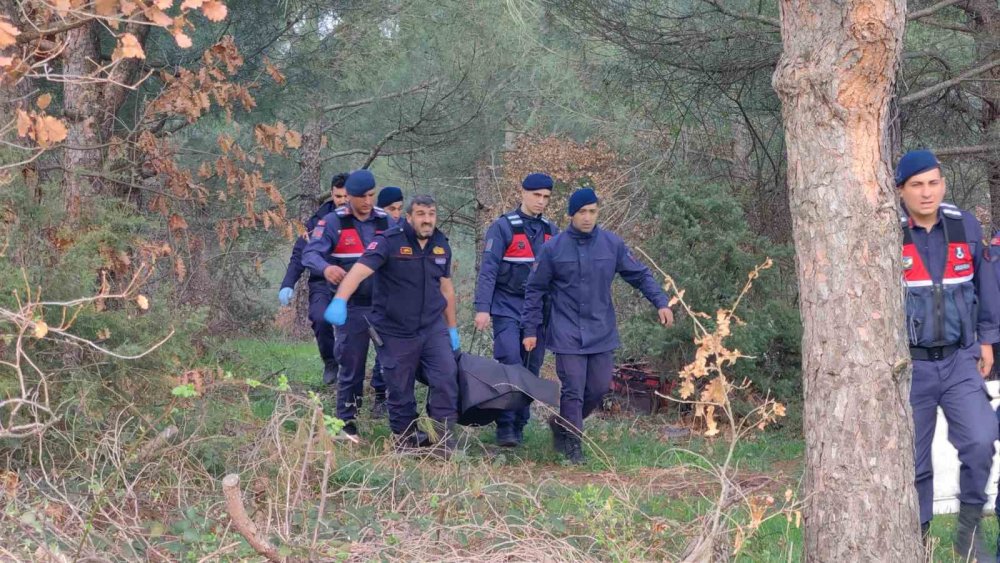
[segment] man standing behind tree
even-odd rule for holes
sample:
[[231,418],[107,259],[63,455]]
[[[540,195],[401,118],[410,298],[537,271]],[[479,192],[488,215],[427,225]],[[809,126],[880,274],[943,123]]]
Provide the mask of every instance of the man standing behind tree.
[[[321,357],[324,363],[323,382],[330,386],[337,382],[338,366],[334,353],[335,345],[335,336],[333,327],[323,317],[323,313],[332,299],[332,292],[327,282],[321,274],[310,272],[309,281],[309,316]],[[348,174],[339,172],[331,179],[331,198],[323,203],[305,224],[306,234],[296,240],[278,296],[282,306],[289,306],[294,294],[294,287],[306,268],[302,263],[302,254],[307,244],[309,235],[324,216],[346,203],[348,194],[344,187]]]
[[[390,219],[383,211],[374,207],[375,179],[370,171],[362,169],[351,173],[345,184],[348,194],[348,203],[318,222],[303,253],[303,263],[315,274],[320,274],[334,287],[340,284],[346,274],[355,264],[376,236],[389,229]],[[358,288],[348,304],[351,314],[351,323],[336,328],[337,336],[336,356],[340,366],[337,393],[337,417],[345,422],[344,432],[350,435],[357,435],[356,416],[362,400],[365,369],[369,346],[368,318],[372,312],[372,283],[365,283]]]
[[983,380],[989,374],[993,363],[992,344],[1000,340],[997,320],[1000,292],[993,271],[983,258],[982,228],[973,215],[943,201],[946,189],[939,162],[929,150],[907,152],[898,163],[895,180],[902,206],[901,225],[903,232],[903,279],[906,290],[906,327],[913,364],[913,374],[910,398],[914,419],[915,483],[919,501],[921,529],[926,538],[933,513],[933,470],[931,453],[939,406],[943,411],[949,426],[949,439],[958,451],[960,462],[960,510],[953,549],[964,560],[974,557],[983,562],[987,556],[980,542],[980,523],[997,435],[997,424]]
[[619,343],[611,286],[616,274],[641,292],[656,307],[660,323],[666,326],[674,324],[667,297],[647,266],[636,260],[621,238],[598,227],[598,199],[592,188],[580,188],[569,198],[568,211],[571,221],[570,226],[543,246],[528,278],[522,320],[524,350],[533,351],[538,343],[537,330],[542,321],[543,299],[548,296],[552,303],[552,312],[545,336],[546,345],[556,356],[556,371],[562,384],[559,420],[549,419],[555,448],[574,464],[584,463],[581,441],[584,419],[599,406],[610,388],[613,373],[614,353]]
[[[533,173],[524,178],[522,184],[521,203],[518,208],[505,214],[491,224],[486,233],[483,254],[475,292],[475,328],[484,331],[492,319],[493,331],[493,355],[498,362],[510,365],[524,365],[538,377],[544,357],[544,339],[531,353],[523,349],[520,321],[524,300],[525,284],[536,256],[542,245],[557,233],[557,227],[542,215],[550,200],[553,186],[552,178],[543,173]],[[503,447],[515,447],[523,441],[523,429],[530,417],[530,407],[504,412],[497,421],[496,438],[497,444]]]

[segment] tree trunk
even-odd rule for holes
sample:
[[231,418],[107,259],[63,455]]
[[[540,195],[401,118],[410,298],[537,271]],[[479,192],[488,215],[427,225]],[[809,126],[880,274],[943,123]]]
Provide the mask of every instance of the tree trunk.
[[[984,63],[996,59],[1000,54],[1000,7],[995,0],[976,0],[966,4],[965,9],[970,17],[970,25],[975,48],[976,60]],[[980,144],[990,145],[1000,144],[1000,67],[995,67],[983,75],[974,87],[978,86],[982,104],[980,118],[980,126],[982,137]],[[1000,228],[1000,151],[991,151],[983,154],[982,161],[986,172],[989,189],[992,229]]]
[[801,302],[806,456],[805,559],[811,561],[920,561],[922,557],[914,479],[912,421],[908,400],[910,381],[908,354],[903,337],[904,320],[900,287],[901,255],[896,199],[890,170],[887,131],[889,105],[902,42],[906,8],[904,0],[780,0],[784,50],[772,81],[782,101],[787,145],[789,185]]
[[[64,113],[69,126],[65,145],[63,161],[64,173],[64,188],[68,218],[71,223],[76,223],[81,216],[83,199],[97,192],[100,185],[100,179],[79,172],[97,172],[101,167],[103,152],[99,146],[101,142],[99,117],[102,113],[102,83],[85,80],[67,81],[64,87]],[[71,76],[89,76],[95,69],[94,63],[99,60],[99,47],[96,22],[67,31],[64,55],[64,73]]]
[[[327,193],[323,188],[325,184],[321,176],[322,161],[321,156],[323,132],[328,121],[322,117],[309,120],[303,130],[300,152],[300,185],[298,207],[298,217],[304,223],[317,209],[317,194]],[[308,283],[297,283],[293,303],[295,310],[295,321],[293,329],[293,336],[304,337],[311,333],[311,325],[308,317],[309,303]],[[307,279],[308,271],[302,276]]]

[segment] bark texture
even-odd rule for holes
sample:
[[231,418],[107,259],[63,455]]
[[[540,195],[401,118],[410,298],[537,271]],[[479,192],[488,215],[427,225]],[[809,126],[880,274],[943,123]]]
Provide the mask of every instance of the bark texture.
[[806,447],[805,557],[810,561],[922,561],[914,480],[912,422],[909,405],[910,369],[904,334],[900,240],[887,130],[890,103],[901,46],[906,9],[905,0],[780,0],[783,52],[772,82],[783,103],[788,159],[788,179],[799,282],[803,337],[804,416]]

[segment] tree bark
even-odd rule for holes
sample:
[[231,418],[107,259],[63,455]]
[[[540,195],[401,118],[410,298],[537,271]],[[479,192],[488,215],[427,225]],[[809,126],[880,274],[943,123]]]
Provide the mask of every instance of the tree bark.
[[[326,193],[323,188],[325,184],[321,176],[322,161],[321,157],[323,132],[328,125],[328,120],[323,117],[309,119],[303,130],[299,164],[300,170],[300,184],[298,206],[298,217],[304,224],[317,209],[317,194]],[[305,337],[311,333],[309,316],[309,292],[307,283],[297,283],[293,301],[295,312],[295,321],[292,336]],[[308,278],[308,271],[303,277]]]
[[[95,171],[101,168],[103,153],[101,149],[100,121],[102,102],[102,83],[85,80],[72,80],[64,84],[64,112],[68,126],[63,159],[66,208],[70,223],[75,224],[81,216],[83,199],[97,193],[101,184],[100,178],[75,173],[79,171]],[[92,23],[67,31],[64,55],[64,73],[71,76],[89,76],[95,69],[95,62],[99,60],[99,47],[97,22]]]
[[787,144],[788,172],[803,325],[804,418],[806,445],[805,559],[811,561],[922,561],[914,478],[912,422],[908,400],[910,376],[900,285],[901,257],[896,198],[890,169],[887,133],[889,107],[902,43],[906,7],[904,0],[780,0],[784,50],[772,82],[782,101]]
[[[976,60],[984,62],[1000,60],[1000,7],[995,0],[973,0],[963,6],[970,18],[970,26],[973,31],[972,36],[975,47]],[[1000,67],[994,66],[991,70],[987,71],[976,84],[979,88],[979,95],[981,99],[980,128],[982,136],[980,143],[987,145],[1000,143]],[[1000,227],[1000,151],[989,151],[982,154],[982,160],[987,176],[990,198],[991,221],[993,230]]]

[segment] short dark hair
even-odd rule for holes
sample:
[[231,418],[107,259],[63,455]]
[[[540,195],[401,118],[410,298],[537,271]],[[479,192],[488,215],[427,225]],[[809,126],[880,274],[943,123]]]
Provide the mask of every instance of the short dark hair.
[[332,177],[331,184],[331,188],[343,188],[345,185],[348,177],[348,173],[337,173]]
[[412,197],[409,201],[406,208],[406,214],[411,214],[415,205],[427,207],[436,207],[436,202],[432,195],[426,194],[420,194]]

